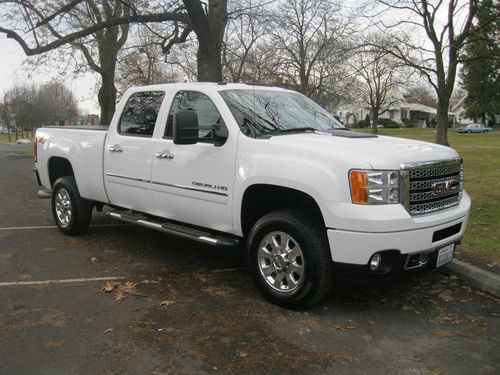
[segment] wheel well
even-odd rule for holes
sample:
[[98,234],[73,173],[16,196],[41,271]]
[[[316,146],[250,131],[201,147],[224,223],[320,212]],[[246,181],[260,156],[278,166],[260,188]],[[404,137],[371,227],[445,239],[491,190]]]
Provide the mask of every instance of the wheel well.
[[52,187],[57,179],[63,176],[74,176],[73,169],[70,162],[66,159],[61,157],[53,157],[49,159],[48,168],[50,183]]
[[294,189],[280,186],[264,184],[259,184],[248,187],[244,194],[242,203],[241,216],[241,222],[243,234],[246,237],[257,220],[268,213],[280,209],[291,208],[303,210],[309,215],[320,220],[322,225],[325,225],[320,209],[314,198],[304,192]]

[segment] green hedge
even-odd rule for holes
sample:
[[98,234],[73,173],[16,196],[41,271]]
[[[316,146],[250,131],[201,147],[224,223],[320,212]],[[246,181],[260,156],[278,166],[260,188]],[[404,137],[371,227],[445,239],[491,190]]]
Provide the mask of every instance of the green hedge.
[[404,123],[405,127],[410,128],[414,128],[418,126],[417,122],[407,119],[403,121],[405,122]]
[[381,125],[382,125],[386,128],[399,128],[400,126],[400,124],[390,119],[383,118],[379,118],[378,120],[378,124]]

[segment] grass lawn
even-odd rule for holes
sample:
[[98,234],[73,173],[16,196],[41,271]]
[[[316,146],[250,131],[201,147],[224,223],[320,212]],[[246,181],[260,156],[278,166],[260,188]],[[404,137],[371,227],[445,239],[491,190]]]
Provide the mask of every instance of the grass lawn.
[[[9,143],[8,140],[8,135],[6,134],[0,133],[0,144],[4,144]],[[14,143],[15,141],[15,136],[11,136],[11,142]]]
[[[484,134],[458,134],[453,130],[449,130],[448,135],[450,145],[459,152],[464,160],[465,180],[465,189],[472,198],[472,207],[469,225],[458,253],[463,254],[468,258],[473,258],[483,263],[496,263],[496,268],[500,266],[500,131]],[[434,142],[435,134],[433,129],[408,128],[404,129],[379,129],[379,134]]]
[[[8,138],[8,135],[3,133],[0,133],[0,144],[5,144],[9,143]],[[16,143],[16,141],[15,134],[11,134],[11,141],[10,143]],[[32,139],[31,133],[27,134],[26,133],[24,138],[28,139]],[[18,137],[18,139],[21,139],[21,135],[19,132]]]

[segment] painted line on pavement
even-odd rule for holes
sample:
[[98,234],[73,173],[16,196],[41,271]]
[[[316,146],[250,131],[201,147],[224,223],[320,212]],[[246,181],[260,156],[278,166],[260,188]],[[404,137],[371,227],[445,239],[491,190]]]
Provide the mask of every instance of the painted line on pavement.
[[107,281],[122,280],[126,278],[122,276],[118,276],[116,277],[101,277],[89,278],[67,279],[52,280],[32,281],[24,281],[4,282],[0,282],[0,287],[11,286],[20,286],[41,285],[54,284],[77,283],[88,282]]
[[[8,227],[0,228],[0,231],[4,231],[23,230],[46,229],[57,229],[58,227],[54,225],[50,226],[35,226],[15,227]],[[126,226],[130,226],[133,224],[97,224],[93,225],[90,225],[91,229],[93,227],[115,227]]]

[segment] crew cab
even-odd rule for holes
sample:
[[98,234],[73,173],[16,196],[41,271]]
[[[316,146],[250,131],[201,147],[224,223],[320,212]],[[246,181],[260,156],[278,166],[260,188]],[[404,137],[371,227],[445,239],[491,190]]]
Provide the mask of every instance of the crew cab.
[[304,307],[321,301],[330,290],[334,276],[375,278],[439,267],[452,260],[454,249],[466,230],[471,201],[463,187],[463,163],[456,151],[451,148],[429,143],[357,132],[345,128],[330,114],[308,98],[296,92],[280,88],[247,84],[180,83],[131,88],[124,94],[109,127],[39,128],[35,140],[35,174],[40,186],[39,197],[51,198],[53,217],[61,232],[70,235],[82,234],[89,226],[93,210],[108,206],[107,214],[115,219],[176,235],[213,246],[246,246],[250,271],[259,289],[271,302],[288,307]]

